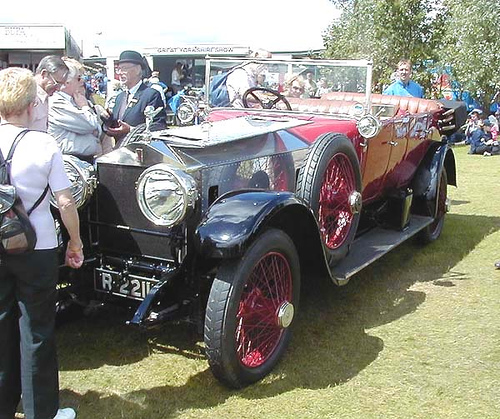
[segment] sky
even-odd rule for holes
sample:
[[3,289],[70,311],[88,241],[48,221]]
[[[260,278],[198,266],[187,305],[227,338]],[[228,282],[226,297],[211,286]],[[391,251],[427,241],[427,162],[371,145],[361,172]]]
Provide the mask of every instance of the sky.
[[[290,0],[253,0],[244,2],[240,0],[191,0],[180,2],[151,0],[146,2],[134,1],[104,1],[78,2],[55,0],[44,3],[29,0],[19,3],[9,1],[2,5],[0,23],[37,24],[60,24],[65,25],[82,49],[84,56],[99,55],[99,49],[102,56],[117,55],[121,50],[196,44],[227,44],[261,48],[273,51],[296,51],[323,48],[322,34],[339,13],[329,0],[308,0],[301,2]],[[139,5],[137,10],[131,9],[130,5]]]

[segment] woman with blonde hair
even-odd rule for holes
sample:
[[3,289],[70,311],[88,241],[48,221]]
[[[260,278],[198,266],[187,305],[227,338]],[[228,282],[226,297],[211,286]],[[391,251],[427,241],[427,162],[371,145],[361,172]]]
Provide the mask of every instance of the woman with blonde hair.
[[37,88],[33,75],[29,70],[12,67],[0,71],[0,149],[3,156],[7,156],[15,139],[20,140],[10,162],[10,179],[26,209],[34,208],[29,217],[37,236],[35,249],[30,252],[15,254],[0,254],[0,334],[2,341],[0,348],[0,417],[13,418],[21,397],[26,419],[73,419],[76,415],[73,409],[59,409],[59,395],[58,372],[55,338],[56,285],[58,273],[58,242],[54,222],[50,210],[49,195],[46,191],[47,184],[54,194],[62,219],[70,237],[66,251],[66,264],[73,268],[79,268],[83,261],[82,243],[79,232],[79,219],[70,190],[71,185],[65,172],[61,153],[54,139],[45,132],[26,130],[33,119]]
[[305,90],[305,85],[304,80],[302,76],[290,76],[285,83],[285,96],[289,97],[300,98],[304,98]]

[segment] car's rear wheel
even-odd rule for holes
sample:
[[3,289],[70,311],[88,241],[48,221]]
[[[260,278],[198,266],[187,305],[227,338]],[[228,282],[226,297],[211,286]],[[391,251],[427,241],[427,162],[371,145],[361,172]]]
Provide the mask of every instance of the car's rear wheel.
[[[448,183],[446,170],[443,167],[439,180],[436,201],[431,205],[429,205],[428,212],[434,217],[434,221],[420,232],[417,237],[420,242],[424,244],[430,243],[438,239],[441,234],[444,225],[445,215],[447,211],[447,185]],[[437,211],[435,216],[434,213],[437,204]]]
[[271,228],[257,238],[240,259],[223,262],[212,285],[206,309],[204,336],[207,357],[212,371],[216,378],[230,387],[239,388],[259,380],[269,373],[283,356],[290,339],[290,326],[296,313],[299,300],[300,278],[300,270],[297,252],[292,241],[284,232]]
[[310,206],[316,216],[329,264],[334,265],[345,256],[354,238],[359,221],[361,206],[361,173],[358,159],[353,145],[344,135],[329,133],[319,137],[312,146],[309,151],[304,164],[299,171],[297,183],[297,195],[305,200]]

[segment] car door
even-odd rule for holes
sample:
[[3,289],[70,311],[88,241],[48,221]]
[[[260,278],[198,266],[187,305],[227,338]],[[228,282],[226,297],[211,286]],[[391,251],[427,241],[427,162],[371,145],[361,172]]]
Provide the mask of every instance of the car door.
[[389,160],[384,179],[383,189],[386,191],[397,189],[404,183],[405,173],[408,170],[406,158],[409,139],[413,134],[412,133],[417,123],[417,118],[412,115],[404,115],[398,116],[393,120],[392,138],[388,144],[390,148]]
[[392,149],[384,186],[385,190],[398,190],[403,188],[409,183],[413,176],[421,159],[427,148],[426,140],[428,136],[431,120],[429,113],[418,113],[420,114],[406,115],[395,121],[394,128],[394,135],[392,143]]
[[382,129],[378,135],[369,139],[365,139],[364,146],[364,150],[361,163],[362,169],[363,201],[368,202],[377,198],[381,193],[384,188],[384,179],[388,169],[391,157],[393,147],[391,144],[394,134],[394,126],[390,119],[382,122]]

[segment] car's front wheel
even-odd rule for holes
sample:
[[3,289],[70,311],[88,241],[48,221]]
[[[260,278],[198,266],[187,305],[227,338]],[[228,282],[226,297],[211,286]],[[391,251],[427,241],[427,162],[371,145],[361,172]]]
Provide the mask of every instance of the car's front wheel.
[[280,360],[286,349],[290,338],[290,326],[296,313],[299,299],[300,277],[299,259],[293,242],[284,232],[271,228],[259,236],[240,259],[223,262],[212,285],[206,309],[204,336],[207,357],[212,371],[216,378],[230,387],[240,388],[259,380],[268,374]]

